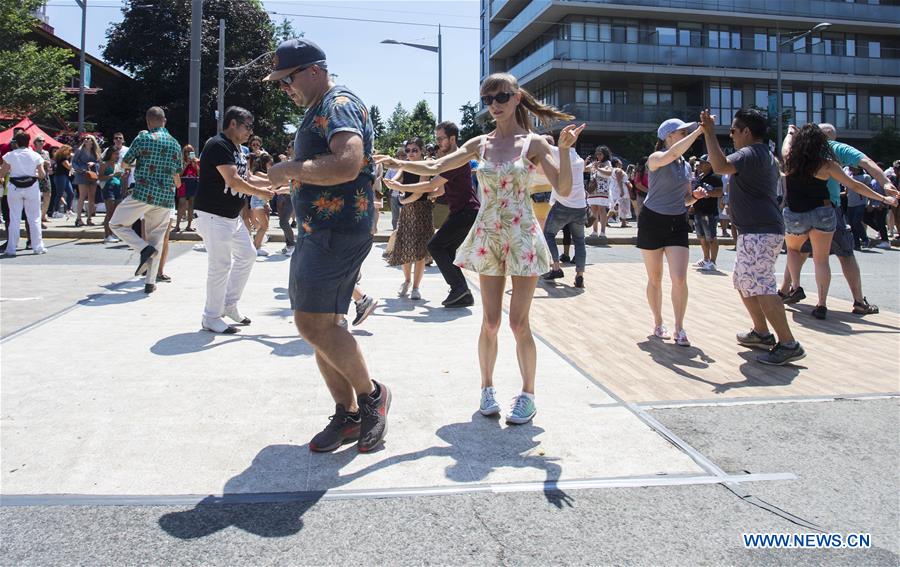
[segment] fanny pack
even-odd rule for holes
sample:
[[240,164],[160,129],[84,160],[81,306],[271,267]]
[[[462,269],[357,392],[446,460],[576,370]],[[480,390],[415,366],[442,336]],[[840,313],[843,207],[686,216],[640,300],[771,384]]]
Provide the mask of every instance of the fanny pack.
[[10,180],[16,188],[28,188],[35,184],[38,180],[38,178],[33,176],[19,176],[17,177],[10,177]]

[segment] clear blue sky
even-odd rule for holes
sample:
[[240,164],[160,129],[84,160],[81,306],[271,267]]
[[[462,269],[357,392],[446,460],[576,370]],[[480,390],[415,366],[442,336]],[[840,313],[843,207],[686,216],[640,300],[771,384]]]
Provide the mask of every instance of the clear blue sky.
[[[350,87],[369,105],[378,105],[386,121],[398,101],[409,111],[421,99],[428,101],[430,108],[437,114],[437,54],[400,45],[384,45],[379,42],[388,38],[411,43],[437,45],[437,28],[409,24],[414,23],[472,28],[468,29],[442,28],[443,64],[444,118],[459,122],[461,104],[478,99],[479,63],[479,20],[480,2],[476,0],[435,1],[423,0],[416,1],[264,0],[263,5],[269,11],[293,16],[269,15],[276,23],[287,17],[296,29],[321,46],[328,56],[330,71],[338,76],[337,81]],[[122,20],[120,0],[88,0],[87,52],[102,58],[108,25]],[[80,45],[81,15],[75,0],[48,0],[47,13],[57,35],[76,46]],[[390,21],[403,23],[380,23],[336,20],[312,16]]]

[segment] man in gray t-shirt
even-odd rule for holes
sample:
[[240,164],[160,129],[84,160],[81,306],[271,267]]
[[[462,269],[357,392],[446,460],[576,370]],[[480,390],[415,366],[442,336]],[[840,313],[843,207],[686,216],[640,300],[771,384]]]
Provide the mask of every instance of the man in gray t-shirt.
[[[784,240],[784,224],[777,202],[777,184],[779,173],[774,157],[764,142],[767,129],[766,117],[758,110],[742,109],[735,114],[731,127],[731,136],[737,151],[726,158],[715,135],[715,122],[708,110],[701,113],[701,122],[707,147],[709,161],[715,173],[730,175],[729,207],[732,221],[738,230],[733,281],[752,320],[751,331],[737,334],[737,342],[746,347],[772,349],[756,358],[762,364],[781,365],[805,358],[805,351],[792,335],[781,299],[778,295],[774,268]],[[778,339],[768,330],[767,322],[773,327]]]

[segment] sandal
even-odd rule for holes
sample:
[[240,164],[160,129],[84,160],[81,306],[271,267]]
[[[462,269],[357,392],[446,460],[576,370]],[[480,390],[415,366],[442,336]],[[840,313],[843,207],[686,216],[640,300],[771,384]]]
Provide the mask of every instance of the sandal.
[[84,224],[82,220],[80,219],[76,219],[75,223],[75,227],[82,227]]

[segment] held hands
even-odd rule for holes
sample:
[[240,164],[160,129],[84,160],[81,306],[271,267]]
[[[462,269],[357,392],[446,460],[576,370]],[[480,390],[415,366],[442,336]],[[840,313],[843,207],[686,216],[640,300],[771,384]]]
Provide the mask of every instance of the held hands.
[[898,203],[898,201],[897,197],[891,196],[886,196],[883,200],[883,202],[891,207],[897,207]]
[[893,183],[888,183],[883,186],[886,195],[889,196],[896,197],[894,198],[900,197],[900,191],[897,190]]
[[290,180],[287,173],[287,162],[283,162],[281,163],[275,164],[270,167],[267,173],[270,184],[273,188],[285,186],[289,184]]
[[708,197],[708,193],[706,189],[702,187],[698,187],[692,191],[692,196],[697,200],[704,199]]
[[401,162],[391,156],[380,154],[373,155],[373,160],[375,164],[382,164],[384,168],[395,169],[401,167]]
[[576,127],[575,125],[568,125],[562,129],[559,136],[558,143],[558,147],[561,149],[569,149],[576,143],[579,136],[586,126],[586,124],[581,125]]
[[716,116],[711,114],[707,108],[700,113],[700,124],[703,131],[710,134],[714,133],[715,122]]

